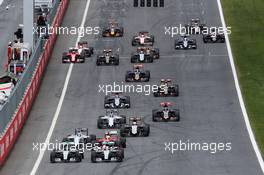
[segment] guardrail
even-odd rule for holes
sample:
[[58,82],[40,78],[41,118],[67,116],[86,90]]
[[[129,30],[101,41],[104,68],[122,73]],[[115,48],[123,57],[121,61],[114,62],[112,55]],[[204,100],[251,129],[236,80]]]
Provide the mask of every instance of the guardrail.
[[[22,128],[27,117],[29,113],[39,88],[41,81],[43,73],[46,67],[50,57],[55,42],[57,37],[55,33],[54,33],[49,36],[49,39],[45,40],[39,40],[37,43],[36,50],[32,55],[29,63],[15,89],[11,95],[9,101],[5,104],[0,112],[0,129],[1,133],[0,144],[0,168],[3,164],[9,154],[16,140],[20,133],[21,128]],[[61,2],[58,1],[56,5],[58,10],[53,12],[54,18],[52,25],[54,27],[59,26],[62,21],[63,17],[68,5],[68,0],[61,0]],[[41,52],[43,49],[43,53]]]
[[[33,73],[39,61],[41,53],[42,53],[43,49],[43,47],[47,41],[42,39],[38,39],[36,45],[29,62],[21,77],[20,77],[18,82],[15,88],[9,97],[8,101],[0,108],[0,134],[1,136],[4,132],[8,124],[11,120],[14,114],[21,102],[23,97],[25,94],[26,89],[32,78]],[[52,22],[56,14],[58,6],[59,6],[60,2],[58,0],[54,2],[54,4],[53,9],[51,10],[48,21],[50,23]]]

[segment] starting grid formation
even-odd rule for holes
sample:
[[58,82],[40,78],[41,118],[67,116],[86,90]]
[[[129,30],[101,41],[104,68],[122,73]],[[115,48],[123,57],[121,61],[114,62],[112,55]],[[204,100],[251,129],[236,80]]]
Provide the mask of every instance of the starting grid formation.
[[164,7],[164,0],[132,0],[134,1],[133,4],[134,7]]

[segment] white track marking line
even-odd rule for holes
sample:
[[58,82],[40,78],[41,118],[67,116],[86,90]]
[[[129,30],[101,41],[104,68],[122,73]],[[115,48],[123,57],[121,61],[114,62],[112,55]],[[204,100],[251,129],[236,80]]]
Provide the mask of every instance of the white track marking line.
[[[258,146],[256,142],[255,137],[252,130],[248,116],[245,105],[242,95],[237,75],[236,68],[234,63],[234,59],[232,54],[232,50],[230,44],[229,38],[227,33],[225,32],[226,44],[228,52],[230,64],[232,69],[233,76],[238,97],[242,112],[249,136],[253,147],[259,163],[263,173],[264,173],[264,166],[263,159]],[[223,12],[222,6],[220,0],[217,0],[219,12],[220,14],[222,25],[225,29],[226,27],[226,25],[224,17]]]
[[[45,140],[45,144],[44,149],[41,149],[37,159],[32,170],[31,171],[30,175],[35,175],[42,160],[48,144],[49,144],[52,134],[55,128],[56,123],[60,113],[63,103],[67,90],[73,67],[73,64],[71,63],[68,70],[61,96],[55,113],[49,130]],[[80,28],[84,27],[85,22],[87,17],[88,10],[90,5],[90,0],[87,0],[86,7],[83,16]],[[75,46],[80,40],[81,36],[79,34]]]

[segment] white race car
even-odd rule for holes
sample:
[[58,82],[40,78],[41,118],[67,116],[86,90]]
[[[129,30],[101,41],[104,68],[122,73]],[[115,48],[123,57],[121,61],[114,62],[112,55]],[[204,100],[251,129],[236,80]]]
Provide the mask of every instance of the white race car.
[[106,114],[103,116],[99,116],[97,122],[97,126],[99,129],[116,128],[120,128],[122,124],[125,124],[126,122],[126,116],[122,115],[119,115],[119,114],[118,110],[114,109],[108,109],[107,111],[106,109]]

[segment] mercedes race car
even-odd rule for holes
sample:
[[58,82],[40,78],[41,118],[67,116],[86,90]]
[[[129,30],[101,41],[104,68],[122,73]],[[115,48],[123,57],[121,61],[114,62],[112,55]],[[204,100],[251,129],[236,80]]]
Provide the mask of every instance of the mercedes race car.
[[163,121],[167,122],[168,121],[173,121],[178,122],[180,119],[180,113],[178,109],[174,109],[170,108],[171,104],[172,103],[166,102],[162,102],[161,104],[160,102],[160,107],[161,105],[162,109],[156,109],[152,110],[152,119],[154,122]]
[[141,136],[145,137],[149,136],[150,130],[150,126],[147,124],[146,124],[143,122],[141,117],[133,117],[129,118],[129,124],[126,124],[121,127],[120,131],[120,135],[123,137],[134,136]]
[[114,93],[110,95],[105,96],[104,103],[104,107],[107,108],[130,108],[130,97],[128,96],[121,95],[121,93],[117,92]]
[[188,34],[202,34],[203,29],[204,31],[205,25],[206,24],[201,24],[200,19],[191,19],[190,23],[186,25],[185,26],[187,35]]
[[172,84],[171,79],[162,79],[161,82],[160,86],[158,87],[157,91],[154,92],[154,97],[175,97],[179,95],[179,86],[175,84]]
[[113,53],[111,49],[107,50],[105,49],[102,54],[98,55],[97,58],[96,64],[97,66],[104,65],[119,65],[119,55]]
[[89,143],[94,143],[96,140],[96,135],[91,134],[90,136],[88,133],[88,128],[77,128],[76,127],[75,132],[74,134],[67,135],[69,136],[63,138],[62,142],[67,142],[73,144],[77,146],[81,144],[80,143],[86,144]]
[[224,33],[221,33],[221,34],[215,30],[212,30],[209,34],[205,34],[203,35],[203,39],[204,43],[223,43],[225,42],[225,38]]
[[159,50],[158,48],[142,47],[138,47],[136,53],[132,53],[131,59],[131,63],[136,63],[141,62],[148,63],[152,63],[154,59],[159,59]]
[[102,34],[103,37],[122,37],[124,32],[124,31],[123,27],[121,27],[117,24],[119,23],[114,22],[110,22],[108,26],[103,29]]
[[92,163],[103,162],[122,162],[124,158],[124,149],[120,147],[117,147],[113,145],[109,142],[105,143],[102,144],[102,145],[91,151],[91,161]]
[[194,39],[190,39],[188,36],[184,35],[185,36],[181,36],[181,38],[175,40],[175,49],[196,49],[197,47],[196,40]]
[[68,52],[64,52],[62,58],[62,63],[84,63],[85,61],[85,53],[81,51],[77,48],[69,48],[69,51]]
[[79,41],[78,44],[78,49],[79,53],[84,53],[82,54],[86,57],[84,58],[90,57],[92,56],[94,52],[94,48],[93,47],[89,47],[88,44],[88,42],[86,41]]
[[53,150],[50,154],[50,161],[51,163],[55,163],[60,161],[61,162],[72,162],[70,161],[77,162],[81,162],[83,158],[83,152],[77,148],[74,144],[72,144],[65,142],[61,142],[63,143],[59,143],[59,148]]
[[119,115],[119,114],[118,110],[114,109],[108,109],[110,110],[106,110],[106,114],[103,116],[99,116],[97,122],[97,126],[99,129],[116,128],[120,128],[122,124],[125,124],[126,122],[126,116],[122,115]]
[[140,31],[142,32],[139,32],[138,36],[134,36],[132,39],[132,46],[146,46],[148,45],[153,46],[154,42],[154,36],[149,34],[149,33],[145,31]]
[[145,70],[143,69],[143,65],[134,65],[132,71],[128,71],[126,72],[125,81],[128,82],[148,82],[150,78],[150,72],[149,70]]
[[97,146],[101,146],[103,144],[110,143],[114,143],[114,146],[125,148],[126,148],[126,138],[122,137],[121,137],[119,132],[115,130],[110,130],[112,131],[106,131],[104,137],[102,138],[100,138],[96,140],[96,144]]

